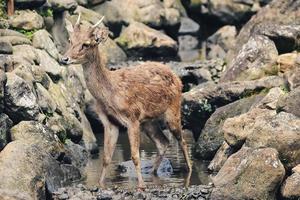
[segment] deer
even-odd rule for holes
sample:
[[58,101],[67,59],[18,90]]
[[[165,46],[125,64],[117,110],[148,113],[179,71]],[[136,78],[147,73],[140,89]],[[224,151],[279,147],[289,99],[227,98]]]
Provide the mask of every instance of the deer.
[[[98,49],[98,45],[102,44],[109,38],[109,30],[104,26],[100,26],[104,17],[93,26],[85,27],[80,25],[80,13],[78,18],[70,33],[70,44],[64,55],[61,59],[61,63],[66,65],[71,64],[81,64],[83,68],[86,85],[96,101],[95,109],[100,120],[104,128],[104,149],[102,165],[99,182],[101,187],[105,187],[105,175],[112,158],[119,134],[119,127],[121,125],[127,128],[131,154],[131,158],[134,164],[138,181],[138,188],[142,190],[146,188],[142,177],[140,155],[139,151],[140,145],[140,132],[141,124],[144,124],[146,130],[154,129],[146,121],[157,118],[162,117],[165,121],[170,131],[177,141],[182,149],[188,172],[191,172],[192,168],[191,162],[188,153],[187,143],[183,137],[181,123],[181,98],[182,84],[180,79],[171,70],[168,66],[157,62],[146,62],[138,66],[132,66],[112,71],[107,68],[102,54]],[[158,131],[146,131],[147,136],[156,144],[158,154],[153,166],[155,172],[158,168],[169,145],[169,139]]]

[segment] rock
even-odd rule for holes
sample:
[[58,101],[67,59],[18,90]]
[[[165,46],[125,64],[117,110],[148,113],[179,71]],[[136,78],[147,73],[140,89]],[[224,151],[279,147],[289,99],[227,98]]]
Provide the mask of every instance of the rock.
[[5,86],[7,78],[5,73],[0,68],[0,113],[3,112],[4,106],[4,94],[5,96],[4,90],[5,92]]
[[28,200],[33,199],[26,193],[22,193],[18,191],[19,192],[13,192],[9,190],[0,190],[0,199],[7,200]]
[[54,42],[57,47],[58,51],[62,53],[63,52],[65,52],[69,44],[68,39],[69,39],[69,35],[66,28],[66,24],[64,12],[57,12],[53,17],[54,23],[49,31],[49,32],[53,37]]
[[300,197],[300,165],[297,165],[297,167],[293,168],[293,174],[287,178],[281,187],[281,193],[284,198],[291,199],[296,199]]
[[184,128],[189,129],[193,131],[195,137],[197,138],[203,127],[206,121],[216,108],[221,107],[227,104],[235,101],[241,98],[253,95],[258,93],[264,90],[279,86],[284,85],[283,79],[275,76],[271,76],[260,79],[256,81],[242,81],[238,82],[221,83],[217,85],[211,82],[205,83],[198,86],[183,94],[182,115],[182,120]]
[[209,59],[220,58],[224,59],[226,58],[226,54],[229,50],[233,48],[235,44],[235,38],[237,34],[237,30],[236,30],[235,26],[231,26],[227,25],[222,27],[215,33],[207,39],[207,46],[206,46],[208,54],[207,57]]
[[28,30],[40,29],[43,28],[44,24],[43,18],[35,11],[27,10],[17,10],[14,15],[10,17],[9,21],[10,27],[15,28],[21,29]]
[[176,55],[177,47],[176,42],[171,38],[166,35],[143,24],[138,22],[132,22],[127,28],[123,29],[121,35],[115,41],[125,50],[127,54],[133,56],[133,55],[138,56],[147,56],[148,54],[152,55],[163,56],[172,56]]
[[270,147],[275,149],[278,151],[280,160],[281,160],[287,170],[291,169],[300,163],[300,119],[292,114],[283,112],[281,112],[276,115],[274,115],[269,118],[257,118],[253,126],[249,131],[245,144],[246,146],[255,148]]
[[47,2],[53,10],[58,11],[71,10],[75,10],[75,9],[77,6],[78,5],[76,1],[74,0],[66,0],[62,1],[58,0],[47,0]]
[[224,137],[226,142],[231,146],[236,148],[240,148],[244,143],[248,136],[252,133],[252,129],[255,123],[260,120],[266,120],[271,118],[271,117],[276,115],[276,111],[272,110],[263,109],[255,108],[248,112],[235,117],[230,118],[225,121],[223,126],[222,129],[224,133]]
[[37,55],[36,50],[35,48],[29,45],[18,45],[13,47],[13,58],[14,62],[18,65],[26,65],[28,66],[35,65],[35,63],[40,63],[38,62],[39,58]]
[[0,54],[12,54],[12,50],[13,51],[11,43],[7,41],[4,41],[0,39]]
[[42,29],[43,30],[39,30],[33,34],[32,42],[34,47],[39,49],[43,49],[44,50],[56,60],[60,59],[59,58],[59,53],[53,41],[52,37],[46,30]]
[[123,62],[127,60],[127,57],[125,53],[112,39],[108,38],[108,39],[103,45],[99,45],[99,52],[100,50],[102,54],[101,55],[105,56],[108,64],[117,64],[121,62]]
[[38,62],[40,66],[43,70],[49,74],[49,76],[55,80],[59,79],[61,76],[62,67],[58,64],[58,62],[51,57],[50,57],[48,53],[42,50],[36,49],[36,51],[38,58]]
[[16,7],[17,6],[23,8],[35,8],[39,7],[45,3],[47,1],[45,0],[15,0]]
[[[275,33],[279,31],[283,33],[282,29],[278,27],[277,24],[284,25],[299,24],[299,14],[297,9],[300,5],[299,2],[295,2],[292,0],[279,0],[277,1],[273,1],[267,6],[258,11],[256,15],[244,25],[237,37],[236,45],[229,53],[228,58],[229,66],[234,66],[232,64],[233,60],[239,53],[243,46],[249,39],[254,33],[253,31],[257,26],[261,26],[270,25],[277,26],[277,27],[271,30]],[[278,36],[273,38],[276,42],[278,47],[281,46],[290,50],[281,52],[279,53],[286,53],[291,51],[291,49],[297,47],[293,45],[294,41],[289,39],[286,37],[282,37]],[[260,29],[263,30],[269,29],[268,26]],[[289,33],[290,36],[291,30],[288,30],[284,33]],[[282,45],[278,45],[279,42]]]
[[107,0],[88,0],[89,5],[95,5],[100,4],[106,1]]
[[264,98],[256,105],[252,106],[253,107],[262,108],[262,109],[266,108],[272,110],[278,110],[277,107],[277,103],[279,100],[285,93],[282,88],[278,87],[277,87],[270,89],[270,90]]
[[66,148],[68,152],[67,153],[68,156],[74,166],[82,170],[85,165],[86,167],[86,165],[88,161],[88,155],[89,157],[87,150],[83,147],[77,144],[75,144],[70,140],[66,140],[65,143]]
[[190,62],[198,60],[201,56],[198,48],[199,44],[197,37],[190,35],[183,35],[178,37],[179,49],[178,54],[180,58],[181,61],[186,62]]
[[276,192],[285,175],[285,171],[283,166],[278,157],[278,153],[275,149],[269,148],[255,149],[243,147],[241,150],[229,157],[217,175],[212,179],[215,186],[210,197],[210,198],[215,200],[228,199],[269,199],[267,200],[275,199]]
[[19,65],[11,72],[25,80],[30,87],[31,88],[33,88],[34,81],[35,83],[34,77],[32,73],[31,67],[27,65]]
[[31,41],[27,38],[26,37],[14,36],[2,36],[1,38],[0,36],[0,41],[3,42],[10,43],[12,45],[20,45],[27,44],[31,45]]
[[218,150],[213,159],[210,163],[208,167],[209,170],[213,172],[218,172],[222,167],[230,155],[231,156],[234,152],[235,154],[236,150],[228,145],[226,142],[223,142],[223,143],[219,149]]
[[42,110],[42,111],[48,115],[49,115],[53,114],[56,109],[56,105],[55,101],[54,101],[49,93],[40,83],[36,83],[36,89],[37,101],[39,106]]
[[253,80],[258,79],[262,77],[274,74],[277,74],[277,69],[269,63],[275,62],[278,56],[278,52],[274,42],[267,37],[262,35],[255,35],[250,37],[247,43],[243,45],[242,49],[236,57],[231,63],[226,70],[222,76],[221,81],[248,80]]
[[[78,6],[75,11],[75,13],[81,13],[81,19],[86,21],[92,24],[95,24],[104,16],[94,11],[81,6]],[[75,18],[72,19],[76,19],[74,21],[75,23],[78,17],[77,15]]]
[[12,127],[13,123],[7,115],[3,113],[0,113],[0,151],[5,147],[8,142],[8,132],[11,127]]
[[196,144],[194,148],[194,153],[193,151],[194,157],[208,160],[212,159],[217,151],[221,146],[224,140],[223,132],[222,128],[225,121],[229,118],[248,112],[252,106],[258,103],[265,95],[253,95],[253,96],[238,100],[234,102],[219,108],[214,112],[206,122],[204,127]]
[[[170,161],[168,159],[164,158],[163,159],[159,166],[157,170],[157,175],[160,177],[167,177],[171,176],[173,172],[173,168]],[[135,167],[132,161],[130,160],[131,161],[122,162],[120,165],[119,163],[118,170],[123,173],[120,175],[127,177],[134,177],[138,176],[136,174]],[[142,160],[141,163],[141,171],[144,176],[151,175],[153,171],[153,161],[149,160]]]
[[186,17],[182,17],[180,20],[181,22],[180,27],[178,31],[178,34],[187,35],[187,34],[189,35],[193,35],[198,34],[198,33],[200,29],[200,25],[195,22],[195,21],[190,18]]
[[299,117],[300,117],[300,111],[299,107],[300,99],[300,87],[297,87],[297,88],[293,90],[287,94],[286,94],[280,98],[277,104],[277,110],[281,111],[285,111],[286,112],[291,113]]
[[298,57],[300,57],[300,54],[294,53],[285,53],[287,54],[283,54],[279,55],[277,61],[276,61],[280,72],[284,73],[285,72],[291,70],[298,65],[298,67],[300,67],[300,63],[298,63],[296,62]]
[[300,68],[294,68],[294,69],[285,73],[284,76],[287,82],[288,87],[293,90],[294,89],[300,86]]
[[36,83],[40,83],[44,88],[48,89],[51,81],[52,81],[51,79],[44,70],[39,67],[40,66],[33,65],[32,67],[31,65],[32,74]]
[[1,38],[4,36],[16,36],[26,38],[26,36],[21,33],[14,30],[8,29],[0,29],[0,34]]
[[7,75],[7,82],[5,88],[6,93],[5,98],[6,106],[5,110],[9,117],[15,122],[17,122],[23,120],[34,120],[38,118],[39,110],[36,98],[32,91],[32,88],[27,84],[25,80],[12,73],[6,73]]

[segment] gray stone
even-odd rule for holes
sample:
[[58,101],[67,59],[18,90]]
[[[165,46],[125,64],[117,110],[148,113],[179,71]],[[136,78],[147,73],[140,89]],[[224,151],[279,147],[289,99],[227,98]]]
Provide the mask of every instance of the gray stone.
[[7,75],[7,82],[5,88],[6,94],[5,98],[6,106],[5,110],[6,112],[13,121],[17,122],[23,120],[37,119],[38,118],[39,110],[36,98],[32,91],[32,88],[27,84],[25,80],[16,75],[12,73],[6,73]]
[[280,98],[277,104],[277,110],[281,111],[285,111],[286,112],[291,113],[299,117],[300,117],[300,107],[299,109],[300,101],[300,87],[297,87],[297,88],[286,94]]
[[4,71],[0,69],[0,113],[3,112],[4,106],[4,97],[5,93],[4,95],[6,81],[7,79],[6,75]]
[[56,104],[49,93],[40,83],[36,83],[36,89],[37,101],[39,106],[42,110],[42,111],[48,115],[54,114],[53,113],[56,109]]
[[27,38],[26,37],[14,36],[2,36],[1,38],[0,36],[0,41],[6,43],[4,42],[9,43],[12,45],[20,45],[27,44],[31,45],[31,41]]
[[5,147],[8,142],[8,132],[11,127],[12,127],[13,123],[7,115],[3,113],[0,113],[0,151]]
[[62,67],[60,66],[56,60],[49,55],[46,51],[38,49],[35,50],[36,53],[39,65],[49,76],[55,80],[59,79],[61,76]]
[[298,165],[292,170],[293,172],[293,174],[286,179],[281,187],[281,193],[284,198],[291,199],[296,199],[300,197],[300,165]]
[[77,6],[78,5],[76,1],[74,0],[62,0],[64,1],[58,0],[47,0],[47,2],[51,7],[52,9],[56,11],[71,10],[75,10],[75,9]]
[[11,43],[7,41],[0,40],[0,54],[12,54],[12,50],[13,51]]
[[200,25],[198,24],[193,20],[187,17],[183,17],[180,19],[181,23],[178,33],[179,34],[196,34],[198,33],[200,29]]
[[117,64],[121,62],[123,62],[127,60],[127,56],[123,50],[111,39],[109,38],[103,45],[99,45],[99,51],[101,51],[101,55],[105,56],[108,64]]
[[241,150],[229,157],[217,175],[212,179],[215,186],[210,197],[210,198],[215,200],[228,199],[236,200],[241,199],[265,199],[271,200],[276,199],[276,192],[285,175],[285,170],[278,157],[278,153],[275,149],[269,148],[254,149],[250,148],[242,148]]
[[14,15],[10,17],[9,22],[10,26],[13,28],[23,29],[28,30],[40,29],[43,28],[44,24],[43,18],[35,11],[27,10],[17,10]]

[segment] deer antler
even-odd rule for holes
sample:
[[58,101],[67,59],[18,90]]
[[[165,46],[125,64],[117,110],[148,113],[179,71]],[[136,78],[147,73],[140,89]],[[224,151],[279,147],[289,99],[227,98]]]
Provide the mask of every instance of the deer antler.
[[101,24],[104,18],[104,15],[97,23],[92,26],[92,28],[95,28]]
[[79,15],[75,25],[79,25],[80,23],[81,13],[79,13]]

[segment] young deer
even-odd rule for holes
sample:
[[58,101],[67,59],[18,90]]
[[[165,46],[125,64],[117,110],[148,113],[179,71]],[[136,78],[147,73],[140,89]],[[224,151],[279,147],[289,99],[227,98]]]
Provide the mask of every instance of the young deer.
[[[107,167],[110,164],[117,140],[119,135],[118,124],[127,127],[131,151],[131,156],[135,166],[137,174],[139,188],[144,188],[145,186],[142,178],[139,149],[140,143],[140,125],[147,119],[163,116],[168,125],[169,129],[178,141],[182,149],[189,172],[192,168],[188,153],[187,145],[182,135],[180,110],[181,102],[181,93],[182,85],[180,79],[165,65],[153,62],[148,62],[139,66],[111,71],[107,69],[98,48],[98,44],[103,43],[108,37],[108,33],[107,29],[98,27],[103,18],[98,23],[91,27],[87,28],[80,26],[80,14],[76,24],[74,27],[70,37],[70,47],[65,54],[61,61],[63,64],[80,63],[83,65],[86,82],[89,90],[96,100],[97,104],[97,113],[104,127],[104,145],[103,164],[100,177],[100,185],[103,186]],[[146,131],[148,136],[153,140],[158,149],[158,157],[155,162],[154,167],[156,171],[167,149],[169,142],[167,138],[162,134],[158,132]],[[149,130],[151,127],[146,124],[145,128]]]

